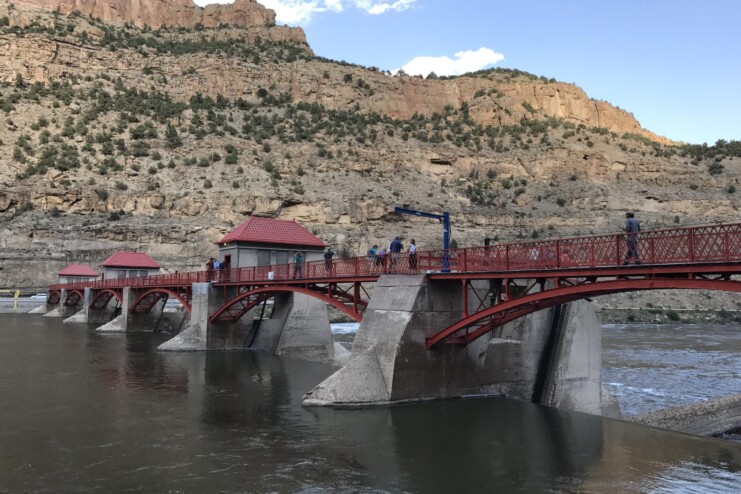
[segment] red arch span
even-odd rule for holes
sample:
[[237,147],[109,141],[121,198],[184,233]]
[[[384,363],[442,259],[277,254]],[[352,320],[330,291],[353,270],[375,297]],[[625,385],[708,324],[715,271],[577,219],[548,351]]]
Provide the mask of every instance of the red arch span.
[[[326,292],[321,292],[307,288],[295,286],[283,286],[274,285],[262,287],[245,292],[227,302],[212,315],[209,319],[210,323],[216,321],[222,314],[226,312],[235,304],[251,297],[259,295],[268,295],[264,297],[255,297],[255,300],[244,306],[234,319],[236,320],[242,317],[244,314],[263,301],[280,293],[290,292],[303,294],[311,296],[335,307],[359,323],[362,319],[362,315],[349,308],[339,299],[328,296]],[[366,306],[365,301],[361,305]]]
[[[178,293],[170,289],[164,288],[154,288],[147,291],[140,295],[132,305],[129,310],[130,313],[133,313],[138,306],[150,295],[155,294],[166,294],[178,300],[189,313],[191,313],[192,309],[188,301],[185,299]],[[162,297],[158,297],[157,300],[158,300]],[[151,305],[153,306],[156,301]]]
[[[426,339],[426,345],[428,349],[449,338],[455,343],[468,344],[496,327],[528,314],[557,305],[589,297],[621,292],[663,289],[691,289],[741,292],[741,281],[721,280],[668,278],[670,279],[622,279],[561,287],[530,294],[501,303],[470,315],[436,334]],[[455,334],[473,326],[474,330],[456,338]]]
[[103,289],[105,290],[96,291],[95,295],[91,303],[91,307],[96,307],[96,302],[105,294],[111,294],[112,296],[107,299],[106,306],[110,299],[110,298],[115,297],[121,305],[123,302],[122,294],[114,290],[108,289]]
[[59,290],[50,290],[47,299],[47,304],[56,305],[59,301],[61,297],[61,291]]
[[64,303],[65,306],[73,307],[78,305],[84,298],[84,293],[79,290],[70,290],[68,293]]

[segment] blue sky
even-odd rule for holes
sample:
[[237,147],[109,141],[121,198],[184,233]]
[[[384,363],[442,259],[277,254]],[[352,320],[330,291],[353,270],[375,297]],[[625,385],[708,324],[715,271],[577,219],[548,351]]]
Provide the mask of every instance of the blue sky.
[[[278,12],[278,24],[300,25],[305,30],[309,44],[319,56],[392,70],[404,67],[407,72],[457,73],[487,67],[515,68],[578,85],[592,98],[604,100],[634,114],[645,128],[675,140],[712,144],[718,139],[741,140],[741,34],[741,0],[631,0],[611,1],[561,0],[523,0],[506,2],[495,0],[257,0]],[[210,0],[196,0],[197,4],[214,3]]]

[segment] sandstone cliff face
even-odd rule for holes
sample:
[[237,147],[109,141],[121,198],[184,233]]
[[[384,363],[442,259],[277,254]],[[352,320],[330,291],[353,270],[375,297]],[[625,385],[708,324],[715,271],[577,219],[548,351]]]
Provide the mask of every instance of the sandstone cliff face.
[[243,27],[254,26],[270,26],[275,24],[275,12],[262,6],[254,0],[235,0],[233,4],[213,4],[203,8],[197,6],[190,0],[15,0],[18,5],[35,7],[59,12],[65,15],[75,12],[93,16],[107,22],[121,23],[127,22],[140,27],[145,26],[155,27],[166,26],[193,27],[198,24],[208,27],[214,27],[224,23]]
[[[516,125],[524,118],[558,117],[577,124],[605,128],[618,134],[633,133],[666,144],[669,140],[644,129],[629,113],[603,102],[592,100],[579,88],[571,84],[497,80],[464,77],[448,80],[427,80],[411,77],[394,77],[358,68],[343,68],[318,60],[303,60],[290,63],[255,65],[241,60],[201,56],[175,57],[168,55],[155,56],[107,51],[60,40],[26,37],[0,36],[0,63],[8,69],[4,80],[11,83],[19,73],[27,81],[47,81],[75,74],[81,76],[114,72],[131,84],[146,89],[150,84],[138,75],[146,67],[157,71],[169,80],[168,93],[185,102],[197,92],[213,97],[228,95],[252,99],[260,87],[272,86],[273,90],[289,94],[297,101],[320,103],[329,108],[346,109],[356,107],[361,111],[372,111],[398,119],[408,119],[417,114],[428,116],[442,112],[447,105],[458,109],[463,103],[470,103],[470,116],[481,125]],[[250,33],[275,42],[293,40],[292,28],[265,28]],[[351,74],[355,81],[364,80],[373,89],[372,93],[344,80],[345,74]],[[182,76],[183,67],[193,68],[193,75]],[[475,95],[496,90],[497,97]],[[527,105],[537,110],[537,116],[526,109]]]
[[[439,224],[394,216],[388,211],[402,202],[427,211],[450,211],[454,219],[454,237],[460,245],[479,245],[485,236],[509,239],[618,230],[625,208],[638,210],[645,228],[738,219],[739,200],[729,187],[741,187],[741,158],[723,159],[724,173],[709,175],[707,163],[691,163],[693,157],[659,153],[647,140],[622,138],[623,133],[637,134],[656,142],[667,142],[643,128],[629,113],[592,99],[574,85],[497,72],[445,80],[399,77],[315,58],[296,29],[262,24],[202,30],[144,30],[109,26],[89,17],[58,15],[19,3],[11,10],[0,0],[0,17],[8,16],[10,26],[0,29],[0,75],[7,84],[0,85],[0,250],[0,286],[39,286],[50,281],[62,261],[100,262],[117,248],[142,249],[157,257],[168,270],[198,269],[214,252],[213,242],[249,214],[296,220],[347,253],[364,253],[369,245],[386,243],[396,233],[415,238],[422,249],[439,246]],[[113,99],[132,89],[167,96],[186,107],[161,119],[137,106],[97,111],[95,91],[103,91]],[[39,164],[43,155],[65,145],[75,148],[80,164],[67,170]],[[187,104],[197,93],[229,102],[196,108]],[[561,125],[535,134],[526,124],[557,117]],[[132,127],[151,123],[157,136],[144,139],[132,138]],[[170,148],[165,139],[167,125],[175,126],[183,142]],[[276,97],[291,96],[291,108],[264,100],[261,93]],[[413,116],[443,115],[416,127]],[[146,153],[132,153],[136,141],[146,141]],[[121,142],[121,148],[104,150],[104,140]],[[520,135],[498,132],[506,126],[516,127]],[[226,163],[225,149],[236,149],[232,162]],[[198,44],[197,49],[176,53],[185,44]],[[298,104],[320,103],[324,108],[298,108]],[[378,117],[370,123],[359,122],[369,113]],[[486,203],[475,200],[479,192],[488,194]],[[145,3],[122,2],[145,10]],[[220,161],[205,157],[220,152]],[[487,136],[487,124],[497,132]]]

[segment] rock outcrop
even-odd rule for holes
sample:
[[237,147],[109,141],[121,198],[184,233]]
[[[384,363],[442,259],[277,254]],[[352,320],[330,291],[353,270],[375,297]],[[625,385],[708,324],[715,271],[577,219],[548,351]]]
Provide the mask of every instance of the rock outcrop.
[[95,17],[105,22],[128,23],[141,27],[146,26],[157,28],[163,26],[174,26],[190,28],[199,24],[205,27],[214,27],[224,24],[228,24],[242,27],[257,26],[271,26],[275,24],[275,12],[264,7],[255,0],[236,0],[231,4],[212,4],[202,8],[194,4],[192,0],[14,0],[17,5],[26,5],[58,12],[65,15],[75,12]]
[[[15,1],[0,0],[0,76],[6,84],[0,86],[0,209],[2,220],[0,286],[40,287],[54,280],[53,274],[67,262],[100,262],[118,248],[146,250],[170,270],[198,269],[213,252],[213,242],[249,214],[298,220],[347,255],[366,252],[368,245],[386,243],[391,232],[414,237],[422,249],[439,246],[439,224],[389,215],[393,205],[409,204],[424,210],[449,211],[454,219],[454,237],[459,245],[479,245],[485,237],[505,239],[618,231],[625,208],[638,209],[644,228],[738,219],[741,158],[721,152],[698,159],[647,130],[627,112],[592,99],[578,87],[516,71],[494,70],[445,80],[403,76],[315,57],[299,29],[271,25],[273,14],[252,1],[200,10],[185,2]],[[134,24],[201,23],[211,25],[238,9],[261,11],[238,26],[171,29],[136,28]],[[92,15],[60,14],[83,7]],[[62,152],[69,152],[70,162],[58,163]],[[167,141],[172,126],[176,142]]]

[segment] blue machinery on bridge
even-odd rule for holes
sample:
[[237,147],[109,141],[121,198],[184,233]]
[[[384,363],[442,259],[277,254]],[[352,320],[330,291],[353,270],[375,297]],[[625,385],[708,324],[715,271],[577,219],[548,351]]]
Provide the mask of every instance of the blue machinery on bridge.
[[444,272],[450,272],[450,260],[449,253],[451,232],[450,213],[446,211],[440,214],[425,212],[399,207],[395,207],[393,211],[396,214],[404,214],[427,218],[436,219],[442,223],[443,227],[443,247],[442,270]]

